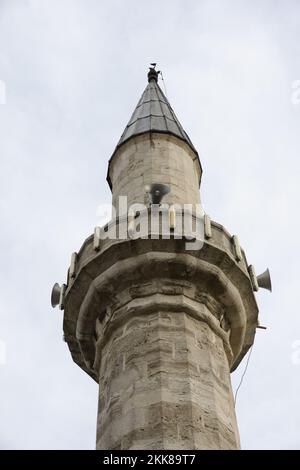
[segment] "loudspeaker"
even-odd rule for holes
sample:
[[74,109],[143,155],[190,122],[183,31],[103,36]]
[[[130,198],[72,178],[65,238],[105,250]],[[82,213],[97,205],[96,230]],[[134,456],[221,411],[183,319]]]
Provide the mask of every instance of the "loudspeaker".
[[54,309],[57,305],[59,305],[60,300],[61,288],[58,283],[55,283],[52,290],[51,295],[51,304]]
[[257,282],[259,287],[269,290],[271,293],[272,291],[272,287],[270,275],[269,269],[265,269],[267,270],[258,276],[257,277]]
[[157,184],[152,184],[149,191],[150,201],[151,204],[160,204],[163,197],[170,192],[170,187],[164,184],[155,183]]

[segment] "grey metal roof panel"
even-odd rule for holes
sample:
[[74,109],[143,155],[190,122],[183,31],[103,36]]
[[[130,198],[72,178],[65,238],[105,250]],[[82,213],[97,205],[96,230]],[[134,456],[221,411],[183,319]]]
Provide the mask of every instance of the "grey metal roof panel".
[[140,134],[150,132],[158,132],[175,135],[187,143],[197,155],[197,152],[190,139],[182,127],[168,101],[155,79],[150,81],[140,99],[117,145],[116,150],[129,139]]

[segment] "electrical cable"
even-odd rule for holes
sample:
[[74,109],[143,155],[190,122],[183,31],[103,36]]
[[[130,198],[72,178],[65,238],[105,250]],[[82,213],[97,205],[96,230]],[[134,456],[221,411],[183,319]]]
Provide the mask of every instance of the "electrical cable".
[[163,79],[163,74],[161,70],[160,73],[163,84],[166,97],[168,98],[167,91],[164,78]]
[[243,382],[244,377],[246,373],[249,363],[253,348],[254,344],[253,344],[250,349],[247,360],[244,372],[243,373],[239,384],[236,390],[234,398],[234,403],[236,406],[236,401],[238,392]]

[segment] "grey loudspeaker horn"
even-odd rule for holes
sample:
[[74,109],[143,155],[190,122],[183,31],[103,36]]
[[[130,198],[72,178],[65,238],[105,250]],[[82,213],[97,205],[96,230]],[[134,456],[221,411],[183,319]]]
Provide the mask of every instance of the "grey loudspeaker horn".
[[51,304],[54,309],[58,304],[59,306],[61,291],[61,285],[60,287],[58,283],[55,283],[52,290],[51,297]]
[[160,204],[161,201],[164,196],[170,192],[170,187],[164,184],[163,184],[155,183],[157,184],[152,184],[150,187],[149,196],[150,194],[150,203],[153,204]]
[[269,290],[271,293],[272,291],[272,287],[270,274],[269,269],[265,269],[267,270],[258,276],[257,277],[257,282],[259,287]]

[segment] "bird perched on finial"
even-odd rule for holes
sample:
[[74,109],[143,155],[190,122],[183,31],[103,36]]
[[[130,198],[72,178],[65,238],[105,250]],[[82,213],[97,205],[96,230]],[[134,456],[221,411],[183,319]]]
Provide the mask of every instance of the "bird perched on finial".
[[150,63],[150,65],[154,68],[155,68],[157,64],[155,63]]

